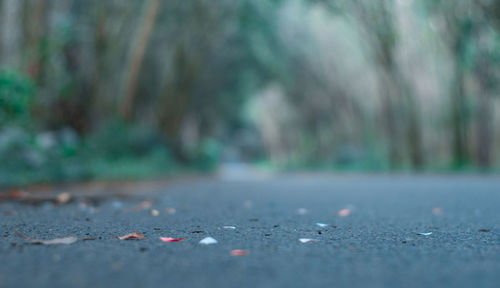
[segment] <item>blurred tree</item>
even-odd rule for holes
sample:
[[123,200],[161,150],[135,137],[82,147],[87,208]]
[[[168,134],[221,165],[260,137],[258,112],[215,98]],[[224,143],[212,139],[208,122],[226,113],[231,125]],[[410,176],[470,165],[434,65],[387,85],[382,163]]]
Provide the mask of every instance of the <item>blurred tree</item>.
[[1,54],[1,62],[2,66],[12,69],[18,69],[20,68],[22,40],[23,41],[21,16],[22,12],[22,1],[14,0],[3,0],[1,3],[1,9],[0,26],[1,44],[0,48]]
[[[466,88],[467,73],[472,73],[476,75],[480,88],[478,102],[477,120],[476,155],[477,163],[483,167],[490,167],[492,135],[493,130],[491,124],[492,119],[490,94],[492,94],[494,80],[493,79],[495,73],[490,64],[499,64],[494,60],[495,50],[494,38],[498,39],[498,24],[499,6],[496,1],[488,1],[470,0],[457,2],[445,0],[438,1],[426,1],[427,8],[433,16],[435,23],[442,23],[440,32],[448,45],[454,60],[454,78],[450,101],[453,136],[453,157],[455,165],[459,167],[469,163],[472,159],[473,155],[471,147],[470,123],[472,115],[471,106],[468,100]],[[496,33],[492,28],[497,27]]]
[[404,160],[405,147],[409,148],[410,159],[414,168],[419,169],[424,165],[424,158],[422,146],[422,132],[420,110],[419,105],[408,82],[397,63],[396,54],[398,43],[398,31],[395,21],[395,4],[393,0],[372,1],[368,0],[356,0],[354,1],[331,1],[327,2],[334,13],[342,13],[352,18],[358,25],[363,40],[368,43],[364,46],[368,55],[373,59],[376,68],[380,68],[377,72],[379,93],[382,98],[383,106],[381,113],[386,132],[390,166],[394,168],[401,167]]
[[130,115],[134,100],[134,96],[136,92],[137,81],[151,33],[153,29],[156,18],[158,14],[159,4],[159,0],[150,0],[144,2],[144,11],[141,22],[142,22],[137,32],[132,44],[132,49],[130,57],[130,62],[128,70],[128,75],[125,81],[126,85],[125,94],[125,98],[122,103],[121,110],[122,116],[127,120],[130,116]]

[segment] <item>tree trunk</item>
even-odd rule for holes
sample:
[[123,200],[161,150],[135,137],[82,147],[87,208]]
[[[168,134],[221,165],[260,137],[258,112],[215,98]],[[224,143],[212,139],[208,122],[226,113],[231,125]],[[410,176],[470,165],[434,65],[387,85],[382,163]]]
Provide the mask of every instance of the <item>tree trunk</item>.
[[463,69],[459,63],[455,70],[454,91],[451,101],[452,113],[453,143],[453,154],[455,166],[460,167],[464,166],[468,161],[467,137],[468,137],[467,129],[466,110],[464,87],[464,74]]
[[423,143],[422,136],[422,128],[420,114],[420,108],[418,103],[407,80],[402,73],[394,68],[392,79],[397,83],[397,92],[402,100],[405,102],[403,106],[403,111],[406,116],[405,130],[407,145],[409,148],[410,159],[412,167],[417,170],[422,169],[424,164],[424,158],[422,144]]
[[41,41],[42,41],[43,29],[45,23],[46,1],[44,0],[39,0],[37,1],[30,1],[30,4],[28,6],[29,11],[27,11],[30,19],[28,21],[28,29],[27,50],[29,53],[28,58],[28,62],[25,68],[26,72],[31,78],[35,83],[39,83],[41,71],[43,70],[43,55],[40,54],[42,44]]
[[4,65],[12,69],[19,69],[21,64],[22,30],[22,17],[21,15],[23,2],[19,0],[3,0],[0,18],[0,34],[2,39],[0,41],[1,46],[0,49],[1,53],[0,64]]
[[398,169],[401,165],[402,159],[401,146],[399,142],[399,137],[397,121],[397,115],[394,102],[395,102],[392,95],[394,91],[393,81],[390,76],[391,72],[386,69],[381,73],[379,73],[379,92],[382,99],[382,104],[383,106],[381,110],[383,122],[384,127],[385,125],[386,136],[388,144],[389,160],[390,169]]
[[492,127],[493,123],[492,118],[492,107],[490,97],[491,89],[492,91],[493,82],[488,65],[488,54],[485,50],[479,57],[477,68],[477,75],[480,88],[479,97],[477,128],[476,151],[477,164],[484,169],[490,168],[492,160],[491,149],[492,151],[492,135],[493,131]]
[[134,47],[132,52],[127,76],[125,79],[125,97],[121,108],[122,116],[126,119],[130,118],[135,92],[140,71],[147,46],[158,13],[159,0],[150,0],[143,3],[146,10],[146,12],[137,36],[133,43]]

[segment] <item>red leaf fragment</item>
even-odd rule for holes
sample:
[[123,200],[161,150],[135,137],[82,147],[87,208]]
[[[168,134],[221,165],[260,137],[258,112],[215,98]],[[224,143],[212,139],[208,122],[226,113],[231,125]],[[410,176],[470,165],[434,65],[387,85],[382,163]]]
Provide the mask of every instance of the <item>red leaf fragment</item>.
[[184,238],[177,238],[179,239],[168,237],[160,237],[160,240],[164,242],[178,242],[184,240]]
[[145,239],[142,234],[138,232],[134,232],[134,233],[127,234],[122,236],[116,236],[119,240],[123,240],[138,239]]
[[236,250],[232,250],[231,253],[232,256],[245,256],[249,255],[249,252],[245,250],[234,249]]
[[350,215],[351,211],[350,209],[344,208],[346,209],[341,209],[338,213],[339,216],[341,217],[345,217],[349,215]]

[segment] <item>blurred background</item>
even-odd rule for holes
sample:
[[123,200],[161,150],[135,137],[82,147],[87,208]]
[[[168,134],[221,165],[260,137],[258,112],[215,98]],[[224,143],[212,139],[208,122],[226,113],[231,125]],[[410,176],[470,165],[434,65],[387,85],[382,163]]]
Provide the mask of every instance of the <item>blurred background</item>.
[[500,166],[500,109],[500,0],[188,0],[0,0],[0,186],[98,179],[137,179],[155,177],[179,171],[215,171],[225,163],[245,163],[272,170],[385,171],[497,171]]

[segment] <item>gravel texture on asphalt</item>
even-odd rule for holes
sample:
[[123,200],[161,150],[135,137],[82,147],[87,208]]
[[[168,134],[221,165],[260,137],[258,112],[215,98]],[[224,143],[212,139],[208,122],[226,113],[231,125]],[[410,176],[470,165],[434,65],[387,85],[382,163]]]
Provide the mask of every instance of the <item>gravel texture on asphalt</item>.
[[[50,202],[42,202],[35,205],[10,201],[0,201],[0,287],[292,287],[500,287],[500,178],[472,176],[360,176],[289,175],[259,180],[225,181],[214,179],[181,182],[166,186],[153,193],[125,199],[117,198],[96,200],[74,197],[69,203],[54,205]],[[32,238],[47,239],[75,236],[80,240],[70,245],[36,245],[27,242],[13,230]],[[141,240],[119,240],[115,237],[138,231],[147,239]],[[198,244],[204,237],[213,237],[219,243],[208,245]],[[159,237],[185,238],[177,242],[162,242]],[[302,244],[301,238],[315,239]],[[328,224],[321,228],[318,223]]]

